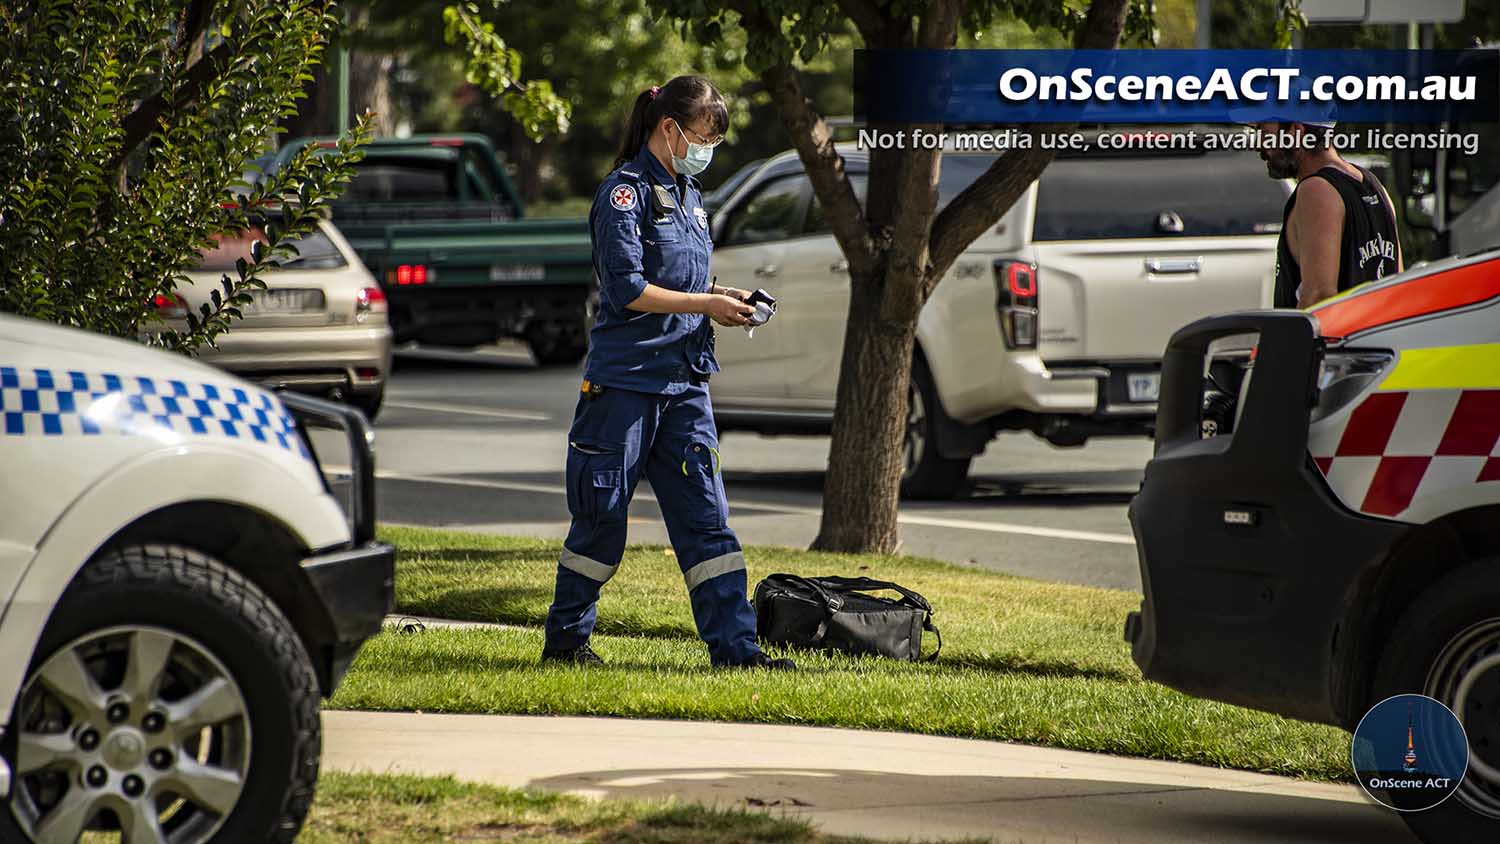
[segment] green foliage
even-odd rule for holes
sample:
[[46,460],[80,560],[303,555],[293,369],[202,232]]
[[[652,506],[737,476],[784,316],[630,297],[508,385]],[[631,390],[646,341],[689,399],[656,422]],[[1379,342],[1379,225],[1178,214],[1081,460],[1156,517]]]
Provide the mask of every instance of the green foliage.
[[[639,92],[681,73],[702,73],[730,95],[734,142],[717,153],[712,173],[727,175],[740,163],[784,149],[785,140],[774,114],[755,122],[749,97],[734,96],[752,77],[744,65],[745,39],[739,28],[730,28],[712,47],[685,41],[674,24],[654,19],[643,0],[550,0],[546,2],[477,2],[481,16],[510,45],[523,48],[528,88],[544,77],[558,98],[571,105],[568,129],[535,143],[520,118],[509,112],[504,98],[477,97],[465,82],[467,54],[444,43],[443,12],[455,0],[350,0],[352,22],[348,40],[355,50],[394,55],[399,69],[391,81],[397,121],[417,132],[478,131],[489,135],[519,172],[514,175],[524,191],[533,180],[534,197],[591,196],[614,154],[630,106]],[[839,78],[847,90],[848,73]]]
[[[260,275],[296,253],[291,243],[314,228],[318,216],[351,175],[350,167],[368,133],[363,123],[333,149],[303,155],[252,188],[245,183],[244,164],[276,137],[278,120],[292,112],[337,21],[330,0],[197,0],[186,5],[170,0],[39,0],[24,7],[0,6],[0,255],[0,310],[122,337],[138,336],[188,354],[228,329],[263,282]],[[191,281],[182,273],[219,234],[246,230],[252,213],[265,218],[266,242],[259,244],[180,331],[162,327],[152,302]]]
[[1278,0],[1277,17],[1275,25],[1274,48],[1279,49],[1288,49],[1292,47],[1294,31],[1300,29],[1304,31],[1307,27],[1307,21],[1300,8],[1301,0]]
[[493,97],[503,97],[504,109],[516,118],[532,140],[539,140],[551,133],[568,131],[571,105],[557,96],[548,80],[521,83],[522,56],[519,51],[509,48],[496,31],[494,25],[481,19],[477,5],[467,4],[446,7],[443,12],[445,42],[450,45],[462,45],[466,52],[465,79]]

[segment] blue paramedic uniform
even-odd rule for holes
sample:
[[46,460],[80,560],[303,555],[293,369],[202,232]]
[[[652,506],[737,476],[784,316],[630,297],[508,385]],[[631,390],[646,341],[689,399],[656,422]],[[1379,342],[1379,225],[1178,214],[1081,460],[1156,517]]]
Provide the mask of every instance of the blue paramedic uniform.
[[635,158],[610,174],[596,194],[590,214],[594,267],[599,281],[601,305],[585,370],[585,381],[604,390],[581,393],[570,432],[566,469],[567,498],[572,521],[559,562],[554,600],[545,626],[548,651],[570,650],[587,642],[596,622],[596,603],[602,586],[616,573],[626,543],[627,509],[643,472],[657,497],[690,597],[696,625],[715,665],[743,664],[760,652],[755,639],[756,618],[748,601],[745,561],[738,539],[729,527],[716,432],[706,378],[719,369],[713,354],[713,327],[704,314],[651,314],[627,309],[649,283],[689,293],[709,292],[711,239],[697,181],[688,175],[677,181],[644,145]]

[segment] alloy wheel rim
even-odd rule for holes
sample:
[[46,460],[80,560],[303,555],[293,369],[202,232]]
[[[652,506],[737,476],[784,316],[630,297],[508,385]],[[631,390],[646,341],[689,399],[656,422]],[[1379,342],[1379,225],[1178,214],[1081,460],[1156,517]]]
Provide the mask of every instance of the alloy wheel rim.
[[925,405],[920,391],[913,385],[909,386],[908,404],[903,449],[903,477],[909,477],[914,473],[921,458],[922,451],[925,446]]
[[27,679],[18,707],[18,739],[12,811],[24,832],[39,844],[74,844],[85,829],[119,829],[122,844],[203,844],[219,830],[241,797],[248,775],[251,746],[249,712],[244,696],[225,666],[197,640],[178,632],[150,626],[122,626],[90,633],[57,650]]
[[1474,811],[1493,818],[1500,818],[1500,619],[1491,619],[1469,627],[1451,639],[1434,662],[1424,687],[1424,693],[1446,704],[1463,723],[1469,739],[1469,757],[1468,772],[1454,797]]

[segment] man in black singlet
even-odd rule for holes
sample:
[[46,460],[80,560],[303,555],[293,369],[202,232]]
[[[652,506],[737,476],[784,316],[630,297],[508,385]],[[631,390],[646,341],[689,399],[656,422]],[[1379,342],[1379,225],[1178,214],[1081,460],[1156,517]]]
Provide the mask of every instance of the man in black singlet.
[[[1285,204],[1281,233],[1278,239],[1274,306],[1280,308],[1306,308],[1347,289],[1403,270],[1403,263],[1393,207],[1385,189],[1370,171],[1346,161],[1327,143],[1333,122],[1301,123],[1272,122],[1254,124],[1269,142],[1261,150],[1271,179],[1297,178],[1298,185]],[[1285,147],[1274,142],[1283,133],[1293,142]]]

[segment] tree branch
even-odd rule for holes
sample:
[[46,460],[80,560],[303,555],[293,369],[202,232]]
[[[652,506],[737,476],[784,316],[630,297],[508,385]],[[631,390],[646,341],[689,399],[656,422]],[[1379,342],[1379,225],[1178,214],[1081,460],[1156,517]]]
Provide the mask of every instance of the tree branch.
[[1118,46],[1124,27],[1129,6],[1129,0],[1095,0],[1091,5],[1083,26],[1075,35],[1075,49],[1114,49]]
[[948,49],[955,46],[959,20],[963,12],[965,4],[959,0],[939,0],[930,4],[920,20],[916,38],[916,47],[928,49]]
[[[987,228],[997,221],[1055,157],[1055,151],[1041,149],[1038,140],[1044,134],[1074,131],[1076,123],[1064,124],[1035,124],[1027,129],[1033,143],[1030,149],[1014,149],[1000,156],[983,175],[956,197],[937,217],[933,224],[930,245],[930,261],[923,293],[924,301],[963,251]],[[1083,25],[1075,35],[1075,49],[1112,49],[1117,46],[1123,29],[1129,0],[1093,0]]]
[[761,75],[791,140],[798,153],[819,202],[848,263],[852,278],[862,278],[874,269],[876,252],[863,212],[826,123],[800,88],[797,72],[788,64],[777,64],[766,69]]
[[[155,129],[161,116],[171,104],[168,99],[169,91],[165,89],[140,103],[122,122],[123,138],[119,153],[110,165],[111,169],[119,167],[134,149],[146,140]],[[228,44],[221,44],[187,69],[182,84],[176,91],[179,104],[193,101],[208,84],[216,77],[232,53]]]
[[194,0],[185,11],[182,29],[179,35],[177,45],[179,50],[186,48],[191,49],[191,45],[198,40],[206,29],[216,5],[216,0]]
[[881,45],[886,34],[887,19],[873,0],[838,0],[839,7],[855,24],[866,44],[870,46]]

